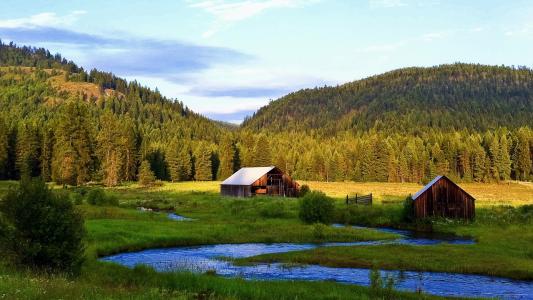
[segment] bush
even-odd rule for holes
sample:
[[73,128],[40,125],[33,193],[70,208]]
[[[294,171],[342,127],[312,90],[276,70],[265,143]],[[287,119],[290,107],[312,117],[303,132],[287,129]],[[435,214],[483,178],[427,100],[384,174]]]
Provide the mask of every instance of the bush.
[[300,207],[299,216],[301,220],[307,223],[329,223],[332,219],[334,211],[334,203],[332,199],[328,197],[322,192],[317,191],[313,191],[306,194],[302,199],[300,203]]
[[305,184],[300,187],[298,196],[301,197],[303,197],[310,192],[310,189],[308,185]]
[[9,257],[13,263],[49,271],[63,271],[71,273],[77,273],[82,265],[84,251],[83,238],[85,234],[83,218],[75,209],[68,196],[63,193],[53,193],[42,180],[23,179],[17,189],[11,189],[0,204],[0,246],[4,253],[4,257]]
[[83,195],[77,192],[74,192],[70,194],[70,198],[72,202],[76,205],[81,205],[83,202]]
[[93,189],[88,192],[87,195],[87,203],[92,205],[103,206],[118,206],[118,199],[114,196],[107,195],[103,189],[97,188],[98,189]]

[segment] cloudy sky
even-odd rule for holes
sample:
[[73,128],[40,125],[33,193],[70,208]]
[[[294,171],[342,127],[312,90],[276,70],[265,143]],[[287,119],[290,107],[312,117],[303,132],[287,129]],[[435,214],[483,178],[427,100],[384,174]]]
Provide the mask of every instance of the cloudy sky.
[[406,66],[427,66],[457,62],[533,66],[533,1],[448,0],[264,0],[102,1],[98,0],[84,1],[23,1],[1,0],[0,5],[0,40],[45,47],[74,61],[86,68],[96,67],[159,89],[164,95],[181,100],[192,109],[212,118],[237,123],[271,100],[301,88],[339,84]]

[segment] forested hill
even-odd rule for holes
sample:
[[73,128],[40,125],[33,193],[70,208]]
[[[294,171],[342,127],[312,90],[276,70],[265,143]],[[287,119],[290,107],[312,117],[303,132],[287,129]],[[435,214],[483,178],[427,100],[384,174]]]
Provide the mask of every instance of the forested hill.
[[266,129],[270,131],[298,131],[314,129],[329,134],[336,132],[355,129],[365,131],[373,128],[390,132],[416,132],[425,128],[441,129],[447,131],[466,129],[482,131],[503,126],[514,128],[525,125],[533,126],[533,73],[532,69],[466,64],[453,64],[427,68],[409,68],[401,69],[334,87],[307,89],[292,93],[277,100],[262,108],[253,116],[243,123],[243,128],[254,129]]
[[[224,125],[192,112],[180,102],[164,97],[158,92],[145,87],[134,81],[129,82],[112,74],[94,69],[88,72],[74,63],[63,58],[59,54],[53,55],[44,49],[0,43],[0,178],[18,178],[25,173],[34,176],[42,176],[47,180],[77,184],[104,178],[111,184],[126,180],[135,180],[139,163],[145,160],[149,161],[158,178],[170,179],[168,164],[163,155],[168,148],[173,148],[174,156],[182,155],[182,160],[188,160],[187,170],[183,171],[182,178],[187,179],[192,178],[192,154],[197,147],[209,151],[227,131]],[[212,170],[209,169],[208,179],[212,178]],[[209,160],[211,151],[205,157]],[[179,149],[183,153],[175,153]]]

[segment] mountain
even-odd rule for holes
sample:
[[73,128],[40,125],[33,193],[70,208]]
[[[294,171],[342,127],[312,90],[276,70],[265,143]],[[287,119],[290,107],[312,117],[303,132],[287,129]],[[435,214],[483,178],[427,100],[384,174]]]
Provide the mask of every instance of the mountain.
[[[171,179],[164,154],[170,147],[187,149],[185,156],[191,156],[197,146],[205,142],[211,148],[228,131],[229,125],[216,122],[191,111],[179,101],[165,97],[157,91],[143,86],[135,81],[129,82],[112,74],[94,69],[88,72],[74,63],[63,58],[59,54],[53,55],[45,49],[0,43],[0,178],[18,178],[25,173],[34,176],[42,176],[48,180],[76,184],[108,177],[113,174],[115,183],[125,180],[134,180],[140,161],[149,160],[158,178]],[[189,172],[185,179],[191,179],[195,175]]]
[[260,109],[243,123],[243,128],[257,130],[262,129],[277,132],[314,130],[328,134],[346,130],[365,131],[372,129],[394,132],[416,132],[430,128],[449,131],[465,129],[479,131],[505,126],[511,128],[527,125],[533,126],[533,70],[526,68],[516,68],[467,64],[452,64],[426,68],[409,68],[401,69],[334,87],[325,87],[301,90],[287,95]]
[[411,68],[398,70],[340,86],[302,90],[288,95],[261,109],[239,128],[211,120],[191,111],[177,100],[166,98],[157,91],[98,70],[87,71],[57,54],[53,55],[44,49],[0,43],[0,179],[18,179],[24,176],[41,176],[46,180],[75,186],[97,181],[109,186],[138,179],[141,168],[143,177],[174,181],[224,179],[242,166],[276,165],[296,179],[326,181],[357,181],[426,182],[438,174],[466,182],[474,181],[529,180],[533,178],[532,73],[529,69],[458,64],[427,68]]

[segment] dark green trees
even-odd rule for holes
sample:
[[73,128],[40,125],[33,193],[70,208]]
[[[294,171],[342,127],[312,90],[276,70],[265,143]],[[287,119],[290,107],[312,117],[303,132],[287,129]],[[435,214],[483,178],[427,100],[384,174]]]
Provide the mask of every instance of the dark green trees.
[[517,179],[522,180],[528,180],[533,170],[531,154],[533,150],[531,143],[532,139],[531,131],[526,128],[520,128],[517,133],[517,139],[514,156],[514,168],[516,175]]
[[56,141],[52,164],[52,177],[54,181],[73,185],[80,184],[87,182],[91,179],[91,175],[94,168],[93,135],[93,124],[91,121],[88,109],[87,104],[77,100],[70,100],[64,107],[59,119],[55,135]]
[[175,182],[178,181],[185,181],[191,179],[192,171],[192,161],[190,152],[189,148],[185,144],[175,140],[171,142],[169,148],[166,153],[166,160],[167,162],[171,180]]
[[223,179],[227,178],[233,174],[239,167],[239,161],[237,149],[232,139],[226,137],[222,139],[222,140],[219,146],[219,155],[220,163],[217,176],[219,179]]
[[197,148],[195,156],[195,180],[200,181],[208,181],[213,179],[212,166],[212,152],[208,144],[202,142]]
[[110,113],[105,113],[100,120],[100,130],[97,136],[98,148],[97,152],[100,159],[100,166],[104,184],[108,186],[113,186],[118,184],[124,180],[131,180],[134,178],[136,161],[136,152],[133,133],[134,128],[126,118],[118,119]]

